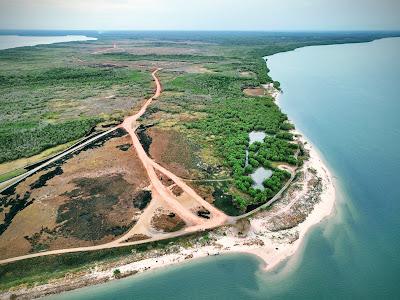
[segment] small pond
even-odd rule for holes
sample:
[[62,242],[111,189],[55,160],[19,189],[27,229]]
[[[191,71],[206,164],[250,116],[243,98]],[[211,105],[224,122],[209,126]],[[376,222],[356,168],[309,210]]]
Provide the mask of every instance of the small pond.
[[[255,142],[263,142],[265,137],[268,136],[262,131],[253,131],[249,133],[249,145],[253,144]],[[248,158],[249,152],[247,148],[246,150],[246,159],[245,166],[249,165],[248,164]]]
[[[263,167],[258,167],[250,176],[253,180],[254,181],[253,188],[264,190],[263,181],[268,178],[272,176],[272,170],[266,169]],[[267,136],[265,132],[261,131],[253,131],[249,133],[249,145],[250,145],[256,142],[263,142],[265,137]],[[248,164],[248,159],[249,153],[248,149],[246,149],[246,167]]]
[[262,131],[253,131],[249,133],[249,139],[250,139],[249,143],[250,145],[254,143],[255,142],[263,142],[265,137],[266,137],[266,133],[265,133]]
[[263,181],[271,177],[273,172],[271,171],[273,170],[266,169],[263,167],[259,167],[250,175],[254,182],[253,187],[254,188],[262,190],[264,190]]

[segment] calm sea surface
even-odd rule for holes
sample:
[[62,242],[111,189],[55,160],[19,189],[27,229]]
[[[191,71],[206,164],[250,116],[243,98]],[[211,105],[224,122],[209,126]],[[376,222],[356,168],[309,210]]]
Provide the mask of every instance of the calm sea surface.
[[32,46],[44,44],[50,44],[62,42],[78,41],[95,40],[97,39],[93,38],[79,35],[55,36],[29,36],[7,35],[0,35],[0,50],[25,46]]
[[284,92],[280,102],[283,109],[309,139],[320,151],[337,178],[339,189],[335,216],[312,230],[302,248],[293,258],[273,272],[262,273],[258,259],[250,256],[234,255],[209,258],[135,276],[121,280],[60,295],[54,299],[258,299],[377,299],[400,299],[400,85],[400,39],[385,39],[369,43],[310,47],[271,56],[268,62],[273,78],[280,81]]

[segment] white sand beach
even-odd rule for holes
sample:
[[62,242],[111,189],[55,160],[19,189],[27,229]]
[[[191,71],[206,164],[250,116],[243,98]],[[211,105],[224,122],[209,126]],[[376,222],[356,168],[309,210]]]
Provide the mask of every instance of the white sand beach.
[[[300,133],[296,131],[297,140],[304,144],[304,148],[309,154],[309,158],[297,173],[296,178],[278,201],[268,208],[260,211],[249,217],[238,221],[236,225],[227,225],[213,230],[200,237],[192,237],[190,244],[172,243],[163,251],[154,249],[146,251],[144,256],[139,259],[127,259],[108,264],[102,264],[84,272],[52,281],[46,284],[31,288],[21,289],[13,292],[17,294],[38,297],[48,294],[57,293],[115,279],[114,270],[119,269],[121,278],[149,270],[159,269],[174,264],[208,256],[232,253],[243,253],[255,255],[261,259],[264,263],[262,267],[266,271],[271,270],[294,254],[302,244],[306,235],[312,227],[331,215],[334,210],[335,200],[335,188],[332,176],[318,152]],[[276,99],[280,93],[274,93]]]

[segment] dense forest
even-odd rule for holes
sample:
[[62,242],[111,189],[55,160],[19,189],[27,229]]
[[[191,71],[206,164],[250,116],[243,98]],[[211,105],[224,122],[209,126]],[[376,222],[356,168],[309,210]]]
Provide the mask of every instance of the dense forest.
[[2,125],[0,132],[0,163],[9,160],[17,159],[21,157],[34,155],[48,148],[75,140],[87,134],[99,121],[99,119],[93,118],[83,118],[75,120],[70,120],[60,123],[53,124],[24,123],[9,124],[8,126]]

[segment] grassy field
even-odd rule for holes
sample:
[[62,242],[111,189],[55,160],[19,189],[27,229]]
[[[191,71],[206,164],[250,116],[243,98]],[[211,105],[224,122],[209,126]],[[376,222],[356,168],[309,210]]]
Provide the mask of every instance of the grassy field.
[[[78,47],[70,44],[63,47],[43,46],[5,50],[0,51],[0,163],[37,154],[48,148],[80,138],[90,132],[95,125],[103,121],[113,119],[120,119],[128,111],[151,92],[151,76],[145,71],[130,68],[111,65],[104,65]],[[85,59],[85,55],[89,56],[88,63]],[[79,60],[73,55],[80,55]]]

